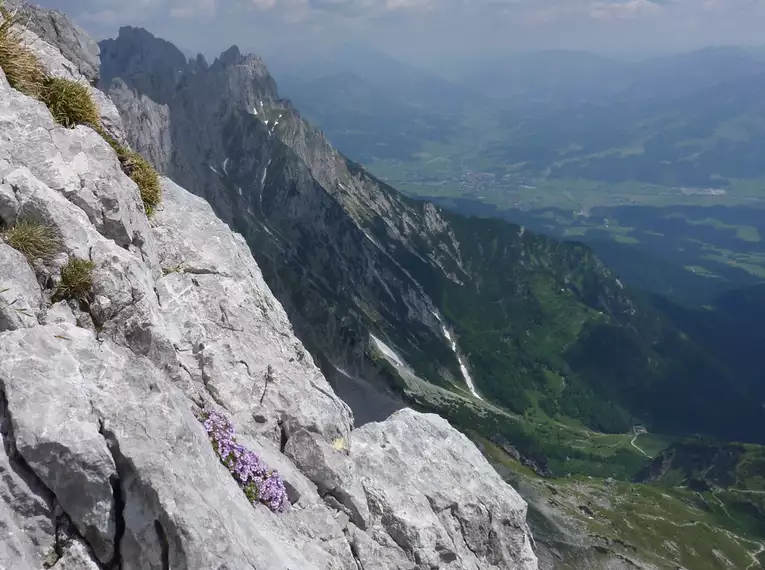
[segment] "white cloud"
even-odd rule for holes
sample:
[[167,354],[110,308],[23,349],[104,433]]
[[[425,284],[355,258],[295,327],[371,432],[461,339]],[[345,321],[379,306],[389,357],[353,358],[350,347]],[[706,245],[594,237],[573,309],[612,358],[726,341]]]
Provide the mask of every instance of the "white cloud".
[[203,50],[210,54],[227,44],[238,43],[244,49],[265,50],[285,43],[298,44],[309,41],[330,43],[355,38],[364,38],[400,55],[452,53],[543,48],[603,49],[683,49],[712,44],[765,44],[760,26],[765,19],[765,0],[146,0],[32,0],[68,13],[98,36],[114,35],[119,24],[143,26],[186,47]]
[[582,6],[574,3],[562,4],[554,4],[540,7],[530,10],[524,15],[523,20],[530,24],[547,24],[575,15],[583,13]]
[[604,20],[625,19],[632,19],[647,16],[654,16],[660,14],[663,10],[663,6],[650,0],[628,0],[619,2],[611,1],[600,1],[592,3],[589,8],[589,12],[593,18]]
[[171,3],[168,8],[170,16],[174,18],[178,18],[182,19],[214,16],[217,8],[217,0],[186,0]]

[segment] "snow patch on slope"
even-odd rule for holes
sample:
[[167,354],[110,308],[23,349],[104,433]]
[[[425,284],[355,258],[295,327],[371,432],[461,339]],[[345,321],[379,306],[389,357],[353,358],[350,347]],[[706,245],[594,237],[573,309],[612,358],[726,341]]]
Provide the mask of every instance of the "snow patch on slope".
[[268,167],[269,167],[271,163],[271,159],[269,159],[266,166],[265,166],[261,179],[261,188],[263,188],[267,175]]
[[433,314],[439,322],[441,326],[442,333],[449,344],[456,357],[457,357],[461,372],[468,388],[473,396],[481,401],[485,401],[483,397],[479,395],[476,389],[472,378],[463,359],[458,350],[456,341],[452,338],[451,334],[443,322],[441,318],[437,313],[433,312]]
[[404,367],[406,366],[403,360],[397,355],[395,351],[381,340],[371,333],[370,336],[376,347],[379,350],[383,353],[385,357],[391,361],[396,365],[400,367]]

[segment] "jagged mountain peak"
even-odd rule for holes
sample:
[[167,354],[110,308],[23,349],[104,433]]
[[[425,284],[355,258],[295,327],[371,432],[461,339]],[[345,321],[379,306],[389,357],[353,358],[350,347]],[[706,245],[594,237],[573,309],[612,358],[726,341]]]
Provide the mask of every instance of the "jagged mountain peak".
[[204,55],[200,53],[196,55],[195,61],[198,67],[199,67],[205,71],[208,67],[209,69],[209,64],[206,59]]
[[169,43],[140,28],[125,27],[121,29],[118,38],[100,41],[102,56],[101,85],[107,90],[114,79],[118,78],[130,88],[147,96],[156,102],[164,104],[181,92],[189,88],[197,90],[216,85],[217,89],[210,88],[208,99],[213,100],[219,105],[251,110],[262,107],[264,101],[268,103],[278,100],[276,85],[262,59],[255,54],[242,54],[236,45],[223,52],[211,65],[201,54],[195,59],[187,61],[182,52]]
[[225,65],[233,65],[239,63],[242,57],[242,55],[237,45],[233,45],[228,49],[221,53],[218,59]]
[[270,77],[269,71],[263,59],[258,55],[250,53],[243,54],[236,45],[221,53],[217,59],[224,67],[237,66],[245,66],[251,69],[257,75],[261,77]]
[[151,54],[156,60],[166,60],[170,61],[176,65],[183,66],[186,62],[186,55],[172,43],[156,36],[144,28],[132,26],[120,26],[117,37],[118,38],[102,40],[99,44],[108,44],[112,42],[129,45],[131,50],[135,53]]
[[176,83],[184,73],[188,65],[185,55],[171,43],[156,37],[142,27],[122,26],[119,31],[118,38],[99,41],[101,63],[99,84],[104,91],[119,73],[124,75],[124,69],[131,69],[131,87],[143,92],[151,91],[155,99],[161,100],[170,96]]
[[277,99],[275,83],[262,59],[255,54],[242,54],[236,45],[225,51],[210,64],[202,54],[190,60],[173,44],[155,36],[144,28],[123,26],[115,39],[102,40],[99,44],[101,51],[101,66],[100,85],[107,90],[114,79],[118,78],[130,88],[149,96],[156,102],[165,103],[175,95],[178,84],[182,81],[192,81],[197,87],[203,82],[229,87],[217,95],[221,103],[253,109],[253,103]]

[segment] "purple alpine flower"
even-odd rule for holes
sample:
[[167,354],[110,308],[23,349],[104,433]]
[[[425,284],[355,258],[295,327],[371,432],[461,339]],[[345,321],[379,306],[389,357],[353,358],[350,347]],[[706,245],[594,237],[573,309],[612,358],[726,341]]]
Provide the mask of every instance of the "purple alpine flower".
[[215,450],[224,464],[241,487],[252,504],[262,503],[275,512],[283,512],[289,503],[285,486],[283,481],[277,472],[269,470],[257,455],[236,442],[234,428],[224,416],[214,411],[204,411],[200,418]]

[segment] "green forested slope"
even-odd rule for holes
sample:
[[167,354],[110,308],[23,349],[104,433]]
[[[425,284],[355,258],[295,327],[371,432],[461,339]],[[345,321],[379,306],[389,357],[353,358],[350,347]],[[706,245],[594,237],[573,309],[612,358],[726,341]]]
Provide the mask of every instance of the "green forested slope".
[[[689,321],[660,298],[653,299],[625,287],[586,245],[555,240],[499,220],[443,214],[449,228],[448,237],[457,241],[462,262],[446,268],[457,277],[449,280],[442,269],[422,262],[432,244],[421,244],[420,257],[393,249],[393,258],[418,279],[457,334],[459,347],[466,357],[480,391],[507,410],[519,413],[535,408],[550,417],[571,417],[594,429],[611,432],[626,432],[635,424],[648,424],[652,430],[679,434],[701,432],[726,438],[763,441],[763,409],[756,399],[756,378],[744,370],[751,365],[751,351],[732,359],[697,333],[703,323]],[[376,181],[380,192],[395,192],[389,187]],[[396,197],[415,208],[419,203]],[[704,315],[704,323],[709,327],[711,315]],[[387,234],[381,230],[375,235],[382,240]],[[384,227],[370,222],[372,230]],[[375,180],[359,169],[368,180]]]

